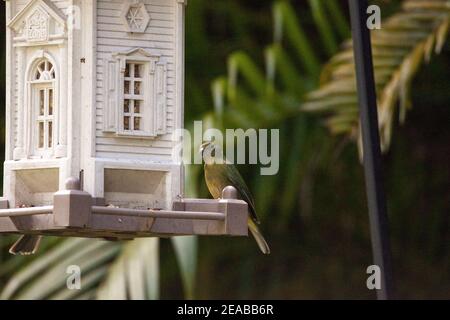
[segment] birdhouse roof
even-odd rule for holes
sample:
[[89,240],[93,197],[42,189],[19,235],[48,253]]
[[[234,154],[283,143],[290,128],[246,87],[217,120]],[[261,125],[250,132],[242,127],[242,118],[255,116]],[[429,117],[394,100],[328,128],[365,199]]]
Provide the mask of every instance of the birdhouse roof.
[[16,29],[23,24],[24,20],[28,15],[27,14],[32,10],[38,6],[45,10],[46,13],[62,25],[64,25],[66,19],[64,15],[51,1],[47,0],[32,0],[9,22],[8,26],[12,28]]

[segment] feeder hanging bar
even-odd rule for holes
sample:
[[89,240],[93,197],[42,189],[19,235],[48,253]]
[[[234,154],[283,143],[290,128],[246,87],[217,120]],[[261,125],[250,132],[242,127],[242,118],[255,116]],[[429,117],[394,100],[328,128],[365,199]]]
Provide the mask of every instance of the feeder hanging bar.
[[176,211],[154,210],[139,210],[135,209],[115,208],[96,206],[92,207],[92,214],[98,214],[114,216],[128,216],[133,217],[156,218],[181,219],[204,220],[221,221],[225,221],[226,217],[224,213],[210,212],[194,212]]
[[52,206],[46,206],[42,207],[38,207],[22,208],[8,209],[4,209],[0,210],[0,218],[17,217],[23,217],[40,215],[49,214],[53,212],[54,207]]
[[[181,220],[186,219],[197,220],[220,221],[226,221],[226,214],[215,212],[192,212],[178,211],[156,210],[143,210],[120,208],[115,208],[96,206],[92,206],[92,214],[97,214],[113,216],[123,216],[147,218],[158,218],[179,219]],[[52,206],[46,206],[44,207],[16,208],[17,209],[4,209],[0,210],[0,218],[26,217],[39,215],[52,214],[54,207]]]

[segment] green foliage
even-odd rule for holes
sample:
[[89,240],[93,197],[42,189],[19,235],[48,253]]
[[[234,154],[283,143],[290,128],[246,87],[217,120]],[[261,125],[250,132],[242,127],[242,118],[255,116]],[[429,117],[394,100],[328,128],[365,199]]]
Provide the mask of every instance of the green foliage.
[[[298,111],[306,93],[319,86],[319,77],[322,61],[320,57],[336,52],[339,43],[345,39],[342,35],[348,36],[349,26],[344,22],[342,10],[334,0],[327,1],[309,1],[314,23],[321,42],[316,44],[313,40],[315,35],[305,31],[293,6],[287,1],[276,1],[273,7],[274,25],[275,25],[274,42],[264,49],[264,69],[247,54],[241,51],[233,53],[228,57],[228,77],[218,77],[213,84],[213,94],[216,107],[216,126],[226,128],[279,128],[281,135],[281,158],[283,162],[278,177],[257,177],[256,169],[249,174],[256,179],[255,186],[258,209],[263,217],[274,210],[280,211],[281,218],[277,220],[281,226],[290,221],[292,214],[298,211],[300,204],[296,201],[299,192],[308,192],[306,187],[302,187],[306,176],[316,167],[326,164],[323,158],[332,154],[332,144],[318,124],[318,119]],[[333,26],[337,20],[339,28]],[[325,32],[328,37],[322,37]]]
[[[310,245],[296,248],[298,254],[309,257],[313,247],[324,245],[320,238],[327,238],[326,232],[333,234],[338,225],[346,231],[345,236],[360,242],[369,241],[364,221],[368,218],[360,215],[367,210],[361,201],[364,197],[361,178],[349,164],[356,165],[345,146],[358,136],[358,113],[352,49],[348,36],[348,25],[344,23],[343,14],[336,1],[308,1],[317,28],[304,27],[305,14],[295,14],[294,2],[279,1],[274,4],[275,34],[273,43],[265,48],[258,59],[243,51],[232,52],[228,59],[228,75],[217,78],[212,85],[215,108],[215,126],[225,128],[280,128],[282,169],[276,177],[261,177],[256,167],[241,168],[254,191],[258,210],[263,218],[262,224],[270,242],[271,234],[284,239],[274,251],[279,252],[294,239],[305,239]],[[383,139],[383,148],[385,152],[390,145],[395,110],[399,100],[401,121],[412,104],[409,97],[413,80],[423,61],[428,62],[433,51],[440,53],[447,37],[449,0],[413,1],[405,0],[389,19],[383,19],[383,29],[373,32],[374,58],[380,104],[380,127]],[[245,285],[259,283],[272,280],[262,271],[233,281],[242,285],[239,292],[246,292]],[[291,261],[289,257],[277,254],[278,263],[269,264],[273,269]],[[299,273],[284,280],[302,283],[303,276]],[[326,189],[330,179],[335,179],[338,190]],[[316,266],[323,272],[327,263],[322,256]],[[257,286],[253,284],[252,296],[267,297],[259,292]],[[320,123],[329,128],[332,138],[323,132]],[[243,272],[253,270],[254,266],[242,266]],[[269,283],[275,286],[281,282],[281,277]],[[301,227],[306,225],[312,229],[311,234]],[[215,296],[213,292],[206,292],[204,297]],[[343,294],[342,287],[336,286],[336,290]],[[213,259],[208,266],[214,270]],[[295,272],[296,268],[292,265],[289,272]],[[344,206],[350,212],[340,212]],[[328,241],[333,242],[338,238],[330,237]],[[228,250],[227,255],[233,255],[234,251]],[[316,274],[309,270],[308,276]],[[254,257],[249,264],[258,260]],[[343,198],[348,205],[342,205]],[[293,253],[287,249],[286,255]],[[319,286],[313,283],[310,288]],[[341,49],[337,44],[343,42]],[[402,192],[400,186],[396,192]]]
[[[379,99],[379,123],[382,141],[382,148],[385,152],[390,144],[394,119],[399,101],[399,118],[402,124],[405,120],[407,111],[412,108],[411,93],[411,85],[414,77],[424,62],[429,63],[433,52],[437,54],[441,53],[447,37],[450,19],[450,0],[437,0],[417,1],[405,0],[400,12],[383,22],[382,28],[372,32],[373,51],[376,81]],[[358,110],[356,84],[352,43],[348,41],[341,52],[333,57],[322,72],[320,88],[307,95],[307,102],[302,105],[302,110],[324,113],[327,117],[327,125],[334,134],[346,133],[355,136],[358,132]]]
[[[120,249],[118,244],[109,242],[95,241],[84,239],[70,239],[60,242],[49,250],[42,248],[44,252],[36,259],[22,268],[11,277],[1,293],[1,299],[62,299],[91,298],[95,296],[95,289],[108,271],[108,263],[116,256]],[[80,267],[83,273],[82,291],[68,290],[66,285],[67,277],[67,266],[76,265]]]
[[97,299],[104,300],[138,300],[159,299],[159,241],[156,237],[150,239],[137,239],[123,246],[121,255],[117,257],[113,264],[109,268],[108,276],[102,284],[97,293]]
[[189,236],[187,237],[178,237],[172,238],[172,242],[174,247],[178,263],[179,263],[183,283],[185,298],[188,299],[195,299],[195,284],[197,268],[197,255],[198,241],[197,237]]

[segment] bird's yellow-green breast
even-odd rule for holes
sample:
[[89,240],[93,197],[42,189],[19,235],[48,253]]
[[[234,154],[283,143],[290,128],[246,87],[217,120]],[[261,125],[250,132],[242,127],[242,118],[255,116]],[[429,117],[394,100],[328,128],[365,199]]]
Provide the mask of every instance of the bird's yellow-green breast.
[[262,235],[257,225],[259,221],[256,214],[255,204],[250,191],[247,185],[236,167],[232,164],[222,161],[218,162],[213,160],[217,160],[217,147],[211,142],[202,145],[200,149],[205,163],[204,168],[205,176],[205,180],[209,191],[214,198],[217,199],[221,198],[223,190],[228,186],[232,186],[236,188],[239,194],[239,198],[247,202],[250,214],[248,221],[248,225],[249,229],[255,238],[261,250],[264,254],[270,254],[270,248]]

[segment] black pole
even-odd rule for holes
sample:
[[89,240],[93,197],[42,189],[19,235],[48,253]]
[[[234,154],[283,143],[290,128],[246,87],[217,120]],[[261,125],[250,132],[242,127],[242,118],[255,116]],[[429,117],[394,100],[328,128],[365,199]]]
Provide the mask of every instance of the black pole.
[[368,5],[367,0],[349,0],[350,8],[356,70],[361,122],[366,186],[370,220],[370,225],[374,263],[381,268],[381,290],[377,290],[378,299],[383,300],[392,298],[392,281],[391,258],[386,200],[382,176],[380,140],[378,126],[377,101],[373,67],[372,48],[370,38],[370,31],[367,26],[368,15],[367,11]]

